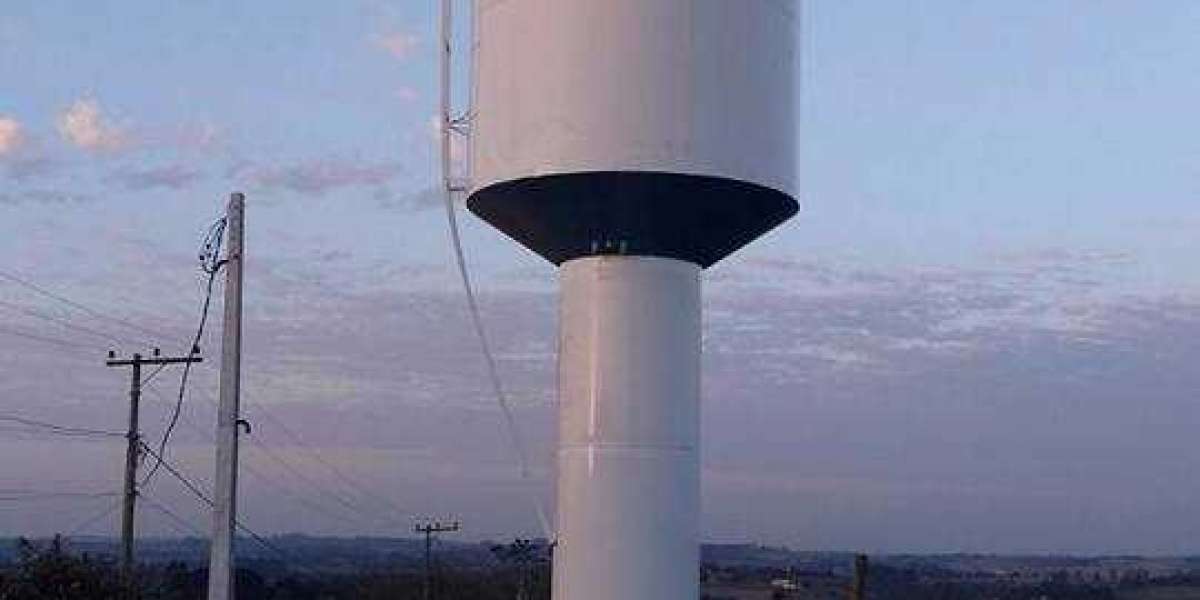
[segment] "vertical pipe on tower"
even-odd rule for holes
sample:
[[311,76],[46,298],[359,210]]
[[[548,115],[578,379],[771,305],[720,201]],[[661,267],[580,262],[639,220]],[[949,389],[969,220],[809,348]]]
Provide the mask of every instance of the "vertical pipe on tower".
[[553,597],[557,600],[653,600],[697,598],[699,472],[698,451],[700,374],[700,267],[694,263],[661,257],[603,255],[566,261],[561,269],[561,342],[558,468],[558,542],[554,552]]

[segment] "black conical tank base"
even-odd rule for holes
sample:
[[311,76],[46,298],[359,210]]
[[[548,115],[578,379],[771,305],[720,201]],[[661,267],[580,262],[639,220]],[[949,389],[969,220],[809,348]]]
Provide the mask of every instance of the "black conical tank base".
[[474,191],[468,199],[468,208],[479,217],[556,265],[575,258],[598,254],[622,254],[660,256],[693,262],[707,268],[787,220],[798,211],[797,201],[785,192],[745,181],[711,176],[637,171],[604,171],[546,175],[499,182]]

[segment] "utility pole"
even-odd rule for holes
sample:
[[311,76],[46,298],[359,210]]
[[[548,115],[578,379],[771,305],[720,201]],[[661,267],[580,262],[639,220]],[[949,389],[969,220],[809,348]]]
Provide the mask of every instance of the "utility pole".
[[424,534],[425,550],[425,571],[424,600],[432,600],[433,593],[432,542],[434,534],[446,532],[456,532],[460,530],[462,524],[457,521],[446,523],[438,521],[414,525],[415,532]]
[[867,581],[869,568],[868,557],[864,554],[858,554],[855,559],[854,577],[851,592],[851,596],[852,600],[864,600],[866,596]]
[[244,196],[240,193],[233,193],[228,204],[227,215],[228,249],[225,261],[226,277],[221,370],[217,422],[213,525],[210,555],[208,589],[208,600],[231,600],[235,598],[233,554],[233,544],[237,522],[236,509],[238,454],[238,429],[240,422],[240,385],[243,261],[244,253]]
[[166,365],[184,363],[197,363],[202,361],[198,348],[194,348],[187,357],[162,357],[160,349],[154,348],[150,358],[145,358],[139,353],[134,353],[130,359],[118,359],[114,351],[109,351],[106,365],[110,367],[131,367],[130,404],[124,486],[122,530],[121,569],[125,583],[132,589],[134,577],[134,516],[137,492],[136,485],[136,474],[141,440],[139,430],[139,405],[141,390],[143,365]]

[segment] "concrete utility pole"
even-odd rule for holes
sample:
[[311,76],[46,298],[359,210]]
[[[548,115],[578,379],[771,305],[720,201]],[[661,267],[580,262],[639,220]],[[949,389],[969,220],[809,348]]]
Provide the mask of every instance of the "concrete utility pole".
[[136,472],[141,442],[139,430],[139,405],[141,390],[143,365],[162,365],[202,362],[197,349],[193,349],[188,357],[162,357],[160,349],[154,348],[151,358],[144,358],[140,353],[136,353],[129,359],[118,359],[113,351],[109,351],[106,365],[110,367],[131,367],[130,404],[127,444],[122,525],[121,569],[124,581],[132,587],[134,567],[134,516],[137,492],[136,485]]
[[235,596],[233,569],[233,545],[236,523],[236,503],[240,382],[243,262],[244,195],[235,192],[230,199],[227,211],[228,250],[225,263],[226,277],[219,400],[216,441],[216,469],[214,493],[213,524],[209,567],[208,600],[232,600]]
[[425,573],[424,600],[432,600],[433,596],[432,542],[434,534],[446,532],[458,532],[462,526],[460,522],[443,523],[439,521],[414,525],[414,532],[425,534]]

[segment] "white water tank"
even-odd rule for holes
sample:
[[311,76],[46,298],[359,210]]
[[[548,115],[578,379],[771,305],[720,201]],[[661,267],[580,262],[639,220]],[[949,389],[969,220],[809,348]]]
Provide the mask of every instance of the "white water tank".
[[698,596],[701,271],[795,214],[795,95],[797,0],[477,0],[477,48],[471,124],[472,168],[468,205],[472,212],[561,268],[558,481],[553,593],[554,600],[695,600]]
[[795,211],[795,74],[797,9],[796,0],[478,0],[470,209],[555,264],[589,254],[618,252],[667,256],[708,266],[790,217]]

